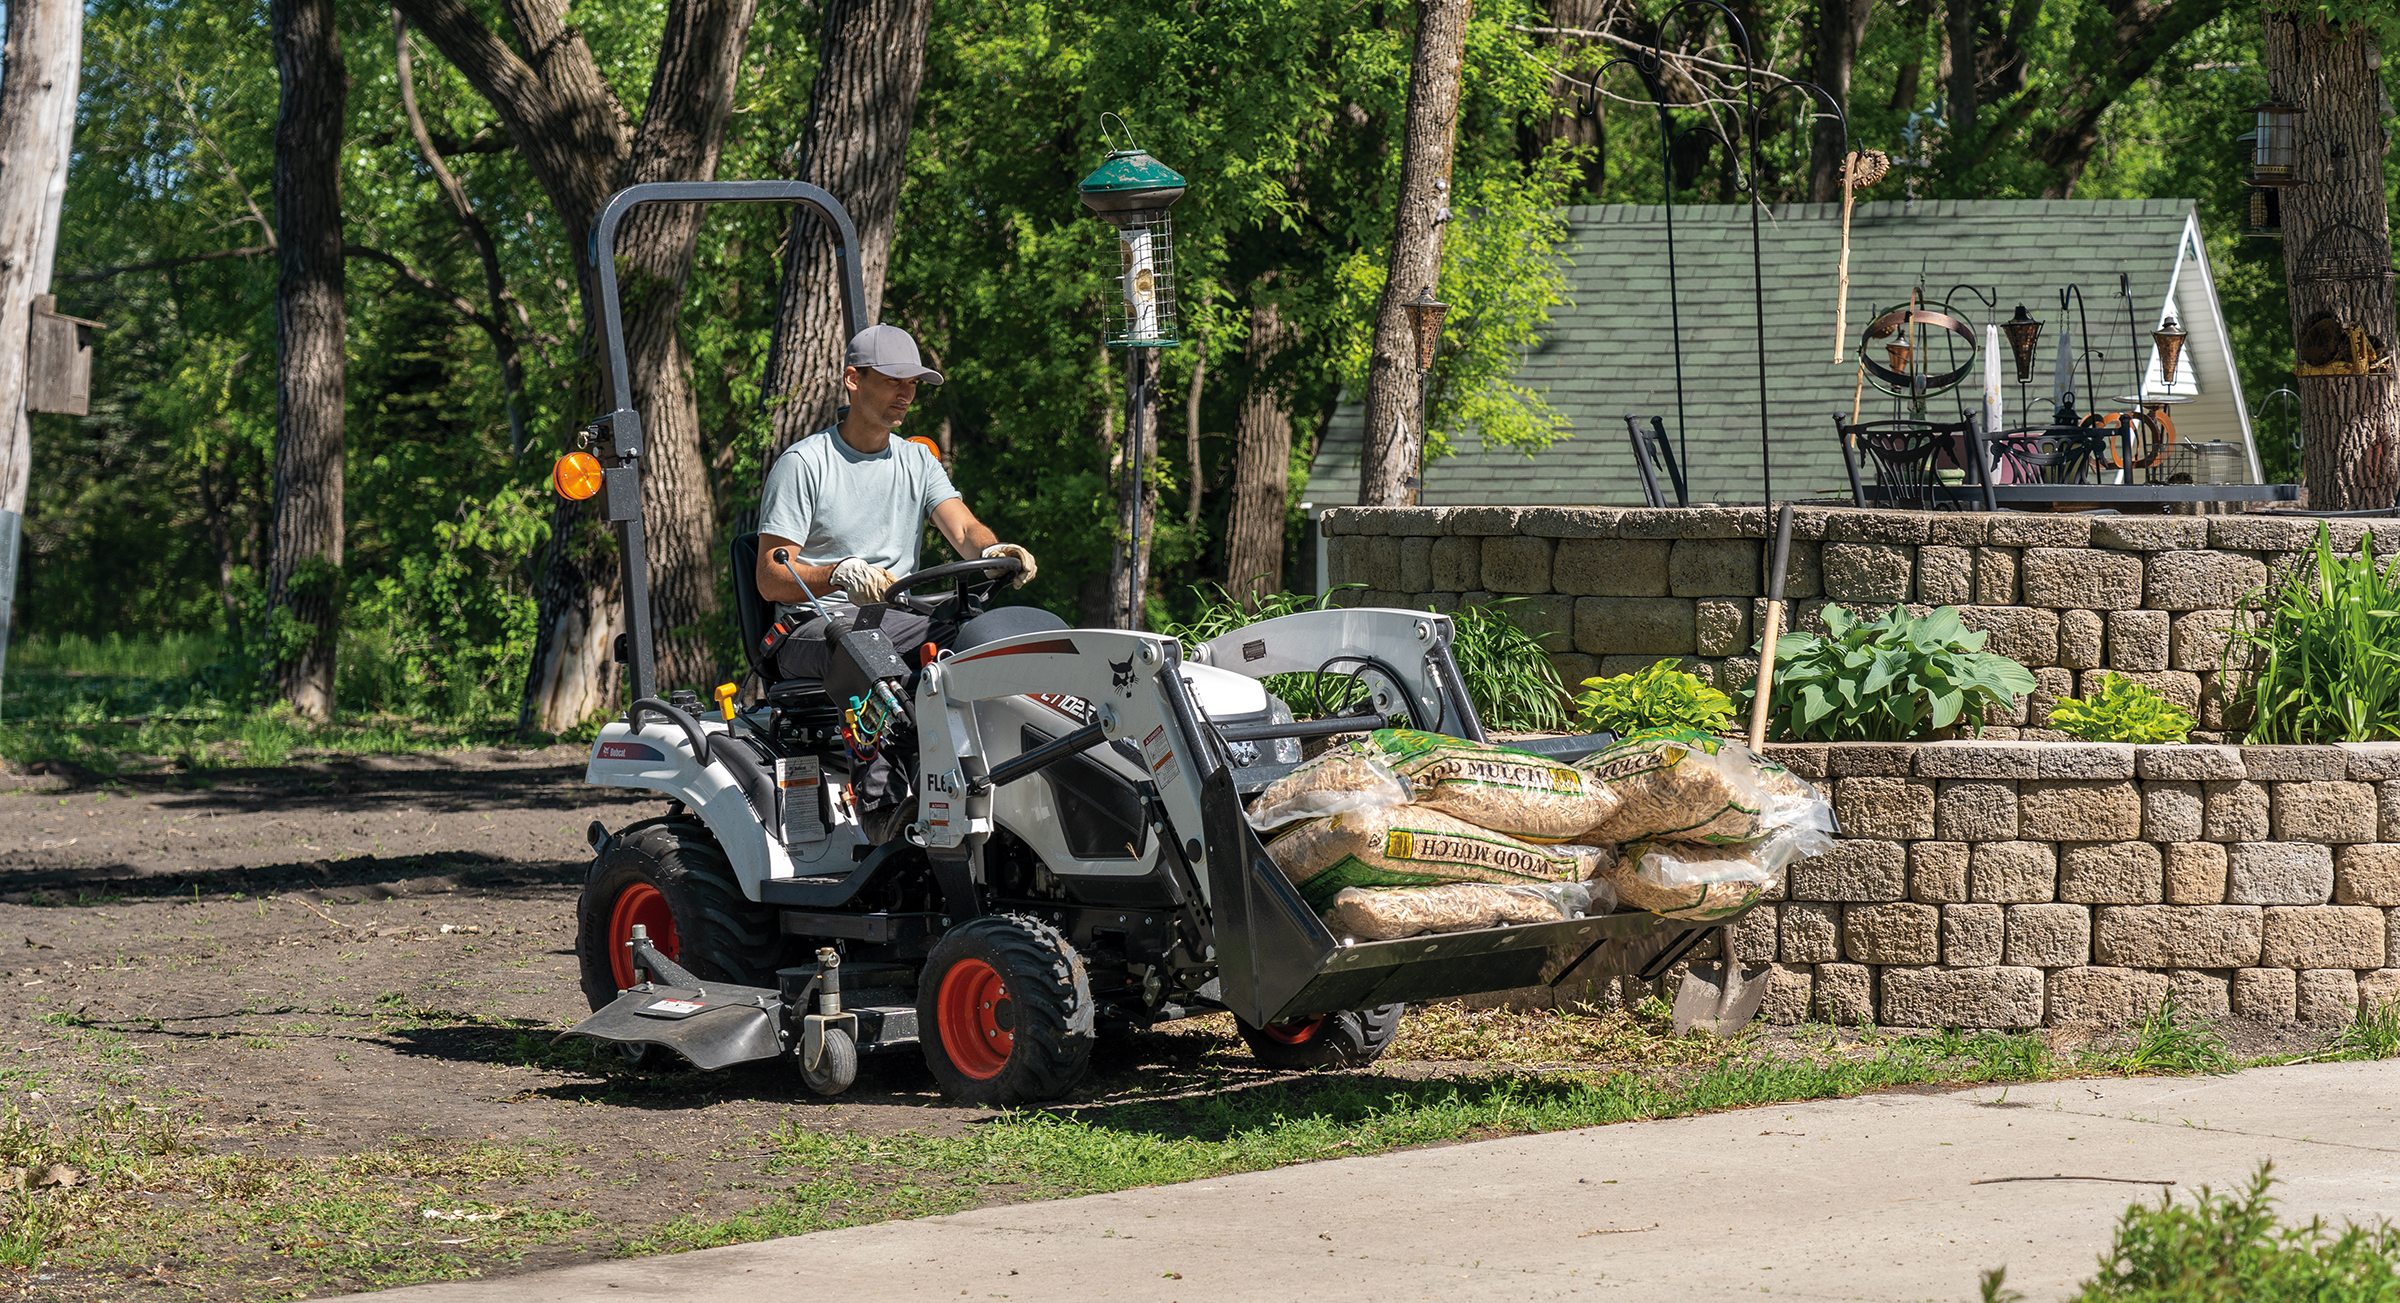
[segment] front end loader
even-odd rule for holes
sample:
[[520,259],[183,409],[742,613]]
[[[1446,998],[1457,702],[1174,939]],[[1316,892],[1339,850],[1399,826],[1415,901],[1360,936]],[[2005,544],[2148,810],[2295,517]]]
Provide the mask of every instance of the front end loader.
[[[863,319],[853,227],[831,195],[797,182],[636,185],[611,198],[595,233],[617,410],[595,426],[590,452],[623,543],[632,705],[594,739],[587,781],[664,795],[665,815],[589,835],[596,856],[579,907],[578,951],[591,1015],[566,1033],[610,1044],[631,1059],[666,1050],[702,1069],[787,1057],[812,1090],[833,1095],[852,1085],[861,1055],[917,1049],[946,1094],[991,1106],[1060,1097],[1075,1087],[1099,1032],[1227,1010],[1261,1061],[1290,1068],[1365,1064],[1390,1045],[1406,1003],[1627,973],[1655,978],[1723,925],[1623,913],[1372,943],[1335,937],[1275,866],[1244,816],[1246,800],[1299,763],[1304,741],[1372,730],[1390,720],[1479,742],[1486,736],[1452,652],[1448,617],[1402,609],[1324,609],[1260,621],[1186,652],[1174,638],[1118,629],[1072,629],[1043,610],[990,604],[1020,563],[1004,557],[931,567],[908,576],[833,637],[824,680],[779,681],[758,649],[774,615],[756,595],[754,536],[735,540],[730,559],[757,699],[738,708],[727,684],[709,709],[693,691],[657,694],[642,562],[638,419],[632,413],[610,251],[618,222],[645,202],[801,202],[824,216],[842,241],[847,325]],[[879,609],[925,612],[958,632],[945,648],[896,649],[882,634]],[[1307,675],[1340,707],[1302,720],[1262,680]],[[900,777],[903,805],[868,810],[855,780],[880,759]],[[1534,748],[1572,759],[1611,740],[1602,735],[1536,741]]]

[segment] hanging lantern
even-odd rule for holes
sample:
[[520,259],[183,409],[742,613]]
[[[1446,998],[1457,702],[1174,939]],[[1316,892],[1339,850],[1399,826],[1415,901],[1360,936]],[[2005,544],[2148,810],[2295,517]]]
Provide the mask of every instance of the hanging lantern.
[[2031,383],[2036,346],[2041,330],[2041,322],[2030,317],[2025,305],[2016,305],[2014,316],[2000,327],[2008,339],[2015,367],[2017,382],[2022,385]]
[[1912,345],[1905,342],[1896,342],[1885,346],[1890,368],[1896,374],[1905,375],[1910,373],[1914,350]]
[[1169,348],[1178,343],[1172,256],[1172,230],[1168,210],[1185,193],[1186,179],[1138,148],[1114,149],[1078,187],[1081,201],[1115,229],[1115,269],[1120,294],[1111,310],[1105,343],[1112,348]]
[[1401,304],[1409,318],[1416,347],[1418,369],[1422,372],[1431,370],[1436,360],[1442,328],[1449,306],[1433,298],[1429,287],[1415,298]]
[[2255,105],[2256,127],[2252,140],[2253,150],[2250,183],[2262,187],[2281,187],[2302,184],[2299,174],[2299,120],[2303,110],[2296,106],[2269,101]]
[[2159,354],[2163,382],[2171,386],[2174,382],[2179,358],[2189,333],[2179,326],[2173,317],[2168,316],[2152,337]]

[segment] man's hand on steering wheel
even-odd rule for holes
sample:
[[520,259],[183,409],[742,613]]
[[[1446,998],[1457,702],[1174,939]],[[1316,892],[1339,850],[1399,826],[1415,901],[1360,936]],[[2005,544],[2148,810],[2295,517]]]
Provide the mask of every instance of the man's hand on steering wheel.
[[1021,588],[1034,579],[1038,573],[1038,566],[1032,553],[1023,546],[1011,543],[997,542],[983,549],[981,558],[988,559],[1010,557],[1022,562],[1022,570],[1011,581],[1011,588]]
[[[984,591],[978,601],[987,598],[1003,579],[1022,572],[1026,563],[1013,556],[1002,555],[961,561],[919,570],[893,580],[883,597],[884,601],[924,615],[934,615],[941,599],[915,596],[913,590],[954,578],[959,579],[962,594],[970,587],[981,587]],[[980,580],[969,582],[967,575],[986,576]]]

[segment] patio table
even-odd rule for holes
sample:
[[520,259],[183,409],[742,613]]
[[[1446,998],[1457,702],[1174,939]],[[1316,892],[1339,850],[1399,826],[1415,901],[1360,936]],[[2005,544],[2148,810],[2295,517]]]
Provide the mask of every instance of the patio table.
[[[2126,484],[1999,484],[1991,488],[1993,500],[2002,507],[2035,508],[2068,504],[2122,508],[2194,502],[2272,502],[2297,501],[2301,486],[2296,484],[2164,485]],[[1939,495],[1972,508],[1981,504],[1982,488],[1978,485],[1941,485]],[[1864,491],[1871,505],[1890,499],[1878,486],[1867,486]]]

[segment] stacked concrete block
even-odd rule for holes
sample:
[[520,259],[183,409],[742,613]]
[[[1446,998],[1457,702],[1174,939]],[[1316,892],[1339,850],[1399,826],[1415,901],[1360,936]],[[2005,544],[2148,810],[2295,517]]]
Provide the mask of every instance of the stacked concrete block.
[[[2256,661],[2236,636],[2246,595],[2301,568],[2314,525],[2252,516],[2109,518],[1802,510],[1796,514],[1784,629],[1821,631],[1829,602],[1870,618],[1894,607],[1956,606],[1993,650],[2033,669],[2037,691],[1993,716],[1983,738],[1929,743],[1772,746],[1772,756],[1826,789],[1845,831],[1834,852],[1796,866],[1776,897],[1736,925],[1729,942],[1738,959],[1769,965],[1768,1019],[2001,1028],[2135,1021],[2168,996],[2192,1011],[2322,1024],[2349,1018],[2362,1001],[2400,1000],[2400,744],[2282,747],[2238,746],[2240,687]],[[1671,659],[1731,690],[1755,676],[1771,519],[1764,509],[1456,508],[1332,509],[1321,520],[1333,581],[1361,586],[1342,601],[1452,610],[1520,596],[1502,608],[1544,644],[1568,684]],[[2182,701],[2202,720],[2193,745],[2135,747],[2076,743],[2047,728],[2052,704],[2091,690],[2101,672],[2119,673]],[[2333,545],[2355,551],[2366,530],[2338,521]]]

